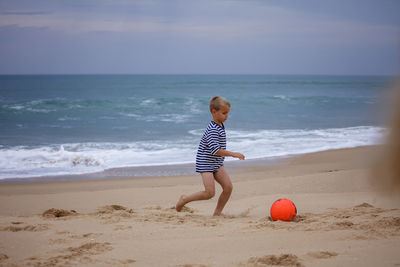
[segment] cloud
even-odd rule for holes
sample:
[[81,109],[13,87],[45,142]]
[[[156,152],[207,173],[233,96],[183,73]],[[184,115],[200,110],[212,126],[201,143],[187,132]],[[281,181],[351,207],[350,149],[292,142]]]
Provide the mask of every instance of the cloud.
[[29,16],[40,15],[44,15],[51,14],[51,12],[45,11],[35,11],[29,10],[25,11],[21,10],[10,10],[6,11],[0,11],[0,15],[16,15],[25,16],[25,15]]
[[[46,61],[42,65],[50,70],[57,69],[60,73],[77,71],[75,61],[82,67],[81,72],[160,72],[213,72],[274,73],[335,72],[346,71],[354,73],[393,73],[399,41],[399,23],[383,19],[382,9],[376,10],[374,19],[350,15],[358,10],[356,5],[345,2],[334,13],[329,9],[319,10],[317,2],[308,0],[301,4],[292,4],[274,1],[206,0],[202,1],[182,0],[160,1],[107,1],[103,0],[63,1],[38,1],[36,6],[28,0],[19,6],[20,1],[8,2],[6,9],[0,2],[0,29],[0,55],[8,57],[8,64],[2,63],[7,71],[12,65],[17,69],[26,66],[27,56],[33,63]],[[348,10],[346,17],[339,12],[344,9]],[[311,3],[316,5],[310,10]]]
[[385,43],[398,41],[399,26],[371,24],[364,22],[323,17],[281,7],[273,6],[251,1],[207,1],[207,5],[172,1],[169,7],[157,1],[143,2],[134,2],[134,4],[117,4],[107,12],[107,5],[94,6],[91,11],[87,7],[85,12],[68,9],[55,12],[33,11],[6,11],[0,14],[0,26],[15,25],[22,27],[46,27],[52,30],[62,31],[68,34],[99,32],[114,32],[130,34],[159,34],[175,36],[182,38],[205,38],[211,41],[231,41],[273,43],[285,41],[292,42],[321,44],[325,43],[336,44],[347,44],[365,42]]

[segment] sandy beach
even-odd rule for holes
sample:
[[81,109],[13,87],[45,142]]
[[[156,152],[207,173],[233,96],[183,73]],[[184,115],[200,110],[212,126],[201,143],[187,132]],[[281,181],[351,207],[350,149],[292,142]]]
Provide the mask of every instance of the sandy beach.
[[[272,166],[230,167],[230,173],[234,188],[233,195],[225,208],[223,217],[211,217],[221,188],[213,199],[189,204],[180,214],[173,208],[180,195],[202,190],[201,178],[197,175],[181,176],[106,179],[99,180],[67,181],[0,185],[0,266],[7,266],[227,266],[400,266],[400,202],[396,194],[384,193],[376,189],[376,179],[371,179],[371,170],[380,149],[377,145],[307,154],[282,160],[279,164]],[[298,215],[295,222],[269,221],[269,207],[277,198],[289,198],[297,205]]]

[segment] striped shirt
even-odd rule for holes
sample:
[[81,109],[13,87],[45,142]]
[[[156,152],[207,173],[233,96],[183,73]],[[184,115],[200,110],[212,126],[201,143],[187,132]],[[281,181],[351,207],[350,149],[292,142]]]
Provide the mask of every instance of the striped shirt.
[[196,172],[200,173],[205,172],[217,172],[219,168],[223,165],[224,157],[216,155],[215,153],[222,148],[222,149],[226,149],[226,135],[224,125],[220,126],[216,122],[212,121],[209,124],[202,137],[199,145],[196,157]]

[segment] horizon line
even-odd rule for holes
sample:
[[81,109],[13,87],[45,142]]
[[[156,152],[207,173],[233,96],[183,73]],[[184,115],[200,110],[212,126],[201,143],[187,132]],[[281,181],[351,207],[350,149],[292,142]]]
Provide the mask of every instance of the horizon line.
[[67,76],[87,76],[91,75],[95,76],[100,75],[132,75],[158,75],[165,76],[184,75],[203,76],[209,75],[209,76],[213,75],[217,76],[230,75],[246,76],[245,75],[253,76],[251,75],[258,76],[317,76],[380,76],[395,77],[400,76],[400,74],[329,74],[313,73],[315,74],[309,73],[289,73],[285,74],[279,73],[0,73],[0,76],[56,76],[60,75]]

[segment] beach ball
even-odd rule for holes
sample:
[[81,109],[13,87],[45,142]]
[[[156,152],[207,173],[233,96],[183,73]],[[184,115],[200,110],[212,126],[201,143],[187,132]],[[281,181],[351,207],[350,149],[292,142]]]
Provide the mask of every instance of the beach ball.
[[284,221],[291,221],[295,218],[297,213],[297,209],[295,205],[291,200],[287,199],[277,199],[272,205],[270,210],[270,214],[273,221],[279,220]]

